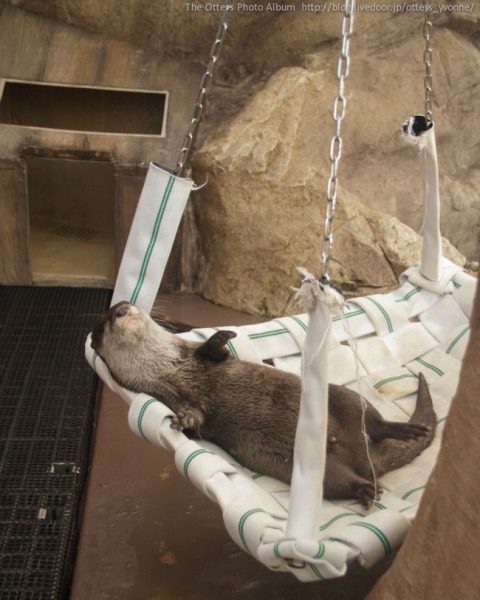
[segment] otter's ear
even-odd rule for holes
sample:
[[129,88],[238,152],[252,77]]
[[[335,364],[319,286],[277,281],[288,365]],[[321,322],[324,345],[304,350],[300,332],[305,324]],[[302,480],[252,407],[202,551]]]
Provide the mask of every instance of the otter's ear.
[[232,331],[222,330],[217,332],[206,341],[197,347],[194,354],[198,357],[216,362],[224,362],[230,355],[229,350],[225,347],[229,340],[237,336],[237,334]]

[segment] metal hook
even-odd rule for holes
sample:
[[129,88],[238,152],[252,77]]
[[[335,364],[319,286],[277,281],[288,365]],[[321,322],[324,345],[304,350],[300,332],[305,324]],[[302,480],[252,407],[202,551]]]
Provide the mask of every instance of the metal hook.
[[192,191],[196,191],[200,190],[205,187],[208,184],[209,178],[207,173],[206,179],[203,183],[198,186],[194,185],[192,188]]

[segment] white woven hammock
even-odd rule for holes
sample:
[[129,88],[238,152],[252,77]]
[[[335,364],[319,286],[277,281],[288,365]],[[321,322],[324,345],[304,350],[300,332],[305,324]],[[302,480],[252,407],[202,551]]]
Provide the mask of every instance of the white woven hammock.
[[[123,389],[112,379],[106,366],[90,347],[90,337],[86,344],[87,359],[103,381],[129,404],[129,426],[137,435],[174,453],[178,471],[220,507],[227,531],[239,546],[271,569],[291,572],[302,582],[345,575],[348,563],[356,559],[366,568],[395,551],[402,541],[414,516],[439,450],[443,427],[458,380],[461,362],[469,336],[469,322],[476,280],[442,257],[440,249],[438,179],[433,127],[418,138],[423,169],[425,216],[422,262],[419,267],[411,267],[401,277],[400,288],[388,294],[367,296],[350,300],[344,307],[344,318],[334,317],[331,322],[331,335],[326,337],[325,354],[317,368],[328,374],[321,384],[325,392],[326,381],[356,389],[358,372],[363,395],[386,419],[407,421],[415,408],[418,372],[423,371],[429,385],[438,422],[436,435],[432,445],[407,466],[387,474],[379,481],[385,492],[369,511],[355,501],[324,501],[317,476],[305,475],[303,459],[313,457],[313,465],[325,451],[325,440],[317,432],[297,431],[293,488],[269,477],[249,471],[212,443],[192,440],[170,427],[171,410],[154,398]],[[149,312],[153,303],[192,182],[172,175],[151,164],[125,251],[112,302],[128,299]],[[265,323],[227,328],[238,333],[228,344],[230,351],[239,358],[253,362],[272,360],[275,367],[299,374],[309,318],[305,313],[272,320]],[[318,402],[302,393],[302,411],[307,407],[314,421],[326,424],[326,402]],[[210,337],[216,330],[207,328],[181,334],[184,339],[201,341]],[[355,337],[358,362],[346,341],[351,334]],[[314,352],[318,346],[318,337],[309,342]]]

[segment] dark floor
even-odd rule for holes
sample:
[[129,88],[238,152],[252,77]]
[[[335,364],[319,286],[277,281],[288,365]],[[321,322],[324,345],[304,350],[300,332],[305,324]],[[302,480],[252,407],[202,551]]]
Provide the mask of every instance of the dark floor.
[[[71,600],[204,600],[230,598],[268,600],[320,598],[324,600],[358,600],[363,598],[386,567],[386,562],[370,572],[355,565],[344,579],[302,585],[292,575],[273,573],[242,552],[230,539],[223,526],[220,510],[187,482],[176,470],[170,454],[139,439],[127,427],[127,404],[104,387],[101,399],[93,459]],[[217,307],[193,296],[163,296],[162,308],[175,319],[200,326],[252,323],[252,317]]]
[[91,315],[106,309],[112,293],[108,290],[83,288],[0,286],[0,600],[59,600],[65,598],[70,588],[77,542],[77,519],[86,477],[97,386],[97,380],[84,361],[83,343],[90,326]]

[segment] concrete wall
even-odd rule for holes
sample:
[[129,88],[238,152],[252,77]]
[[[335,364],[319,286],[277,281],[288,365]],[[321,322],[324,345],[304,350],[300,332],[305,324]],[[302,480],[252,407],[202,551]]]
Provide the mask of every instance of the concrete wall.
[[[202,69],[199,65],[161,57],[151,50],[142,49],[128,43],[106,38],[15,7],[2,5],[0,9],[0,82],[5,79],[133,90],[151,90],[168,92],[165,136],[90,133],[0,124],[0,159],[5,168],[0,169],[0,212],[4,216],[0,244],[0,253],[4,256],[15,255],[15,265],[3,259],[0,263],[0,283],[28,283],[30,279],[28,254],[29,202],[26,193],[27,169],[39,164],[35,158],[112,161],[115,169],[114,196],[114,210],[107,208],[101,209],[103,222],[110,212],[115,223],[117,261],[121,253],[142,184],[146,166],[152,160],[169,168],[173,168],[192,110]],[[56,191],[54,186],[45,191],[44,198]],[[5,245],[16,239],[14,251]],[[171,267],[170,271],[176,281],[176,268]],[[79,204],[81,198],[77,196],[72,202]],[[34,209],[37,213],[43,209],[35,205]],[[168,287],[172,288],[175,284],[172,279]]]
[[169,104],[166,127],[166,137],[91,134],[54,131],[0,124],[0,158],[17,158],[27,147],[56,148],[70,151],[86,149],[109,154],[115,162],[122,164],[141,164],[153,160],[172,168],[192,110],[202,69],[197,65],[161,57],[150,50],[140,49],[130,44],[109,39],[12,7],[5,6],[0,9],[0,78],[9,78],[29,81],[91,86],[164,91],[169,91]]

